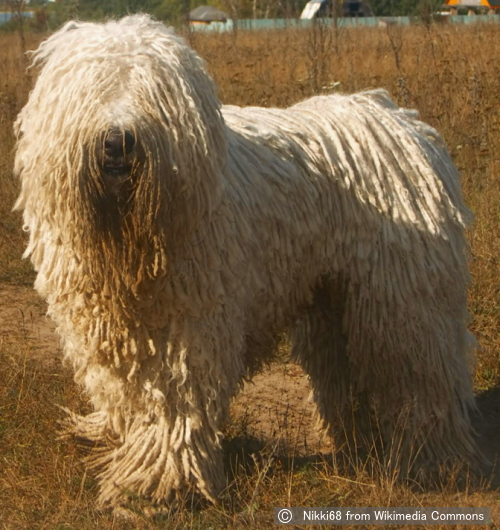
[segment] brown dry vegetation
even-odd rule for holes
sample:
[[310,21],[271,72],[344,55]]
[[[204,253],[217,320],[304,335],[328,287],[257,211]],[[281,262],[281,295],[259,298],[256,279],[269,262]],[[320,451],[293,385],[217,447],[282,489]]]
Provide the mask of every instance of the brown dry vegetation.
[[[12,123],[26,98],[31,81],[26,75],[17,35],[0,35],[0,286],[5,296],[0,305],[19,304],[18,319],[0,323],[0,528],[81,528],[267,528],[273,526],[272,506],[493,506],[494,521],[500,524],[499,491],[472,481],[465,485],[449,475],[441,488],[432,490],[398,484],[385,474],[370,479],[361,467],[350,476],[340,476],[328,461],[298,458],[292,447],[276,456],[272,446],[251,440],[246,423],[241,420],[228,434],[233,441],[229,452],[234,478],[221,506],[178,511],[156,522],[139,515],[135,521],[124,522],[107,513],[97,513],[94,507],[96,484],[86,473],[72,445],[56,440],[57,422],[61,415],[56,405],[82,410],[87,406],[73,383],[71,373],[52,360],[58,353],[54,346],[51,359],[43,361],[39,351],[45,337],[29,334],[30,323],[43,312],[43,302],[35,302],[27,288],[35,276],[21,257],[25,242],[19,215],[10,211],[19,187],[11,176],[13,144]],[[190,42],[208,62],[209,69],[219,86],[222,102],[243,105],[286,106],[314,93],[340,90],[347,93],[367,88],[386,87],[400,105],[413,107],[442,133],[462,174],[466,201],[476,214],[476,221],[469,233],[472,252],[472,284],[470,292],[471,327],[480,342],[475,383],[484,417],[483,435],[498,447],[500,443],[500,407],[494,397],[500,384],[500,284],[498,263],[500,255],[500,112],[498,84],[500,79],[500,27],[496,25],[446,26],[330,30],[290,30],[220,35],[189,35]],[[36,45],[35,39],[28,35],[28,48]],[[256,458],[248,458],[248,452],[259,450]]]

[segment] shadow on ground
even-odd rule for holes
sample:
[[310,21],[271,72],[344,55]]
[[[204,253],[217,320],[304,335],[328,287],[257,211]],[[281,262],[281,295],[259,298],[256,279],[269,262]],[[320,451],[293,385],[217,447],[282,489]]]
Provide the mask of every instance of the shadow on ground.
[[494,489],[500,487],[500,386],[488,390],[477,396],[478,413],[474,416],[474,425],[478,434],[478,442],[481,449],[491,463],[491,469],[487,470],[486,477],[491,480],[491,485]]

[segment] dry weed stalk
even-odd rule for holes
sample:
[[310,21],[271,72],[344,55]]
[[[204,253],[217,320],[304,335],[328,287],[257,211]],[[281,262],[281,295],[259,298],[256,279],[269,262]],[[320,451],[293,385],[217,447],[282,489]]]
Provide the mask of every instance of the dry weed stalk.
[[321,19],[313,20],[312,28],[308,32],[307,44],[305,53],[307,61],[308,79],[313,93],[318,93],[327,82],[330,76],[331,53],[334,47],[336,33],[329,24]]
[[405,76],[402,69],[402,57],[401,59],[404,41],[404,27],[399,24],[386,24],[386,31],[390,45],[393,54],[396,67],[399,75],[397,79],[398,91],[404,107],[410,107],[411,98],[411,94],[408,87]]

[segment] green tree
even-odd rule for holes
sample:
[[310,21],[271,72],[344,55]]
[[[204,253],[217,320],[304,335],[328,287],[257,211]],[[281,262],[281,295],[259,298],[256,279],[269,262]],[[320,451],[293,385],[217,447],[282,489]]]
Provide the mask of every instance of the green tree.
[[154,13],[158,9],[161,4],[161,0],[78,0],[77,7],[78,17],[85,20],[95,20],[112,17],[120,17],[129,14],[140,12]]
[[444,1],[441,0],[371,0],[370,4],[376,16],[424,16],[424,14],[428,16],[437,11]]

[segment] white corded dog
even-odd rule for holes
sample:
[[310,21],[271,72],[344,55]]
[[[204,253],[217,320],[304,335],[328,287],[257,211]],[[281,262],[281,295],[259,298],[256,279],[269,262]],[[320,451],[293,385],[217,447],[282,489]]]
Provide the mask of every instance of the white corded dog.
[[203,61],[164,25],[142,15],[102,24],[70,22],[39,46],[33,58],[40,71],[38,81],[15,125],[18,137],[15,168],[23,187],[16,207],[24,210],[24,223],[31,236],[27,250],[38,273],[35,289],[46,299],[77,382],[83,385],[96,411],[85,417],[70,415],[69,430],[94,447],[88,460],[99,472],[101,504],[119,505],[130,492],[161,503],[192,487],[214,502],[225,483],[220,442],[231,399],[246,378],[272,357],[279,334],[286,330],[292,341],[292,354],[309,375],[322,424],[338,443],[370,447],[373,441],[386,461],[403,469],[438,464],[454,457],[472,459],[477,454],[468,416],[473,400],[468,358],[474,343],[467,331],[467,245],[463,230],[471,215],[462,202],[459,177],[437,132],[417,119],[416,113],[397,108],[383,91],[312,98],[287,109],[222,107]]

